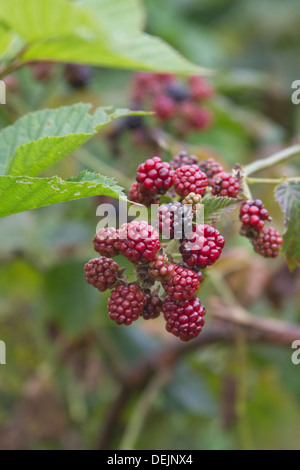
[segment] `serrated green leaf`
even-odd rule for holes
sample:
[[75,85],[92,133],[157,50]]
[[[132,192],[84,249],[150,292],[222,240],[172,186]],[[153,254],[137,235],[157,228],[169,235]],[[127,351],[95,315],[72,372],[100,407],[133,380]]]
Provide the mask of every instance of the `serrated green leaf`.
[[227,197],[219,197],[213,196],[202,200],[201,202],[204,206],[204,219],[205,223],[209,223],[219,221],[221,217],[224,213],[228,214],[235,210],[239,206],[241,202],[239,200]]
[[14,124],[0,131],[0,174],[15,176],[23,175],[30,176],[35,176],[48,167],[68,155],[91,138],[106,124],[118,118],[132,113],[127,109],[117,110],[102,108],[97,109],[94,116],[89,114],[90,105],[80,103],[72,106],[64,107],[53,110],[49,109],[28,114],[20,119]]
[[284,238],[283,251],[286,257],[290,269],[293,270],[300,264],[300,194],[300,183],[295,183],[291,182],[289,183],[283,183],[275,188],[275,198],[279,204],[285,216],[286,231],[283,237]]
[[181,74],[208,74],[207,69],[200,68],[186,60],[170,46],[159,39],[143,33],[144,15],[138,0],[83,0],[76,2],[65,0],[13,0],[9,3],[5,0],[0,0],[0,18],[27,43],[24,52],[20,57],[20,61],[49,60],[68,62],[78,62],[98,66],[104,66],[127,69],[137,69],[161,72],[169,72]]
[[112,179],[101,175],[88,172],[83,172],[76,178],[72,178],[68,180],[64,180],[56,176],[52,178],[41,178],[4,176],[0,176],[0,198],[1,202],[0,211],[0,218],[17,213],[54,204],[70,201],[93,196],[104,195],[128,201],[121,187]]

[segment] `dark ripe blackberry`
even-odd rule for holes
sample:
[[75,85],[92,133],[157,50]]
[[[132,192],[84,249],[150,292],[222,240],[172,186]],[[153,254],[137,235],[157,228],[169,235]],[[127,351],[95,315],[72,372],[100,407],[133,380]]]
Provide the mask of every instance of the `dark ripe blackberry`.
[[160,299],[157,295],[153,295],[150,293],[145,293],[146,300],[147,302],[143,312],[142,315],[145,320],[154,319],[159,317],[161,312],[162,302]]
[[262,231],[258,232],[257,237],[251,240],[255,251],[262,256],[266,258],[275,258],[279,255],[280,249],[283,243],[283,239],[280,233],[275,229],[271,227],[266,229],[262,229]]
[[190,270],[191,269],[186,269],[175,264],[175,270],[173,274],[168,281],[162,281],[162,285],[166,293],[176,301],[191,299],[193,298],[200,285],[197,274]]
[[218,196],[229,197],[234,198],[238,198],[240,187],[239,179],[226,172],[222,172],[214,176],[211,183],[212,190],[212,194]]
[[184,166],[176,170],[174,176],[174,184],[175,190],[177,194],[184,198],[193,192],[202,196],[206,191],[208,184],[207,176],[202,172],[200,170],[197,165],[191,165],[187,166]]
[[159,207],[157,218],[157,224],[160,232],[163,238],[170,239],[181,239],[190,235],[192,231],[192,227],[193,215],[191,207],[184,205],[179,202],[172,202],[174,203],[164,204]]
[[92,260],[87,263],[84,268],[85,276],[87,282],[97,288],[101,293],[113,287],[116,282],[118,278],[118,272],[119,268],[118,264],[111,259],[105,257],[101,257]]
[[224,171],[223,167],[217,162],[212,158],[210,158],[199,163],[199,167],[201,171],[202,171],[207,175],[208,179],[209,185],[211,185],[213,177]]
[[137,170],[137,181],[140,185],[141,191],[149,195],[165,194],[173,185],[174,172],[170,166],[168,162],[162,162],[159,157],[154,157],[148,160],[144,163],[140,164]]
[[108,309],[110,318],[118,324],[130,325],[134,321],[136,321],[143,312],[147,302],[146,298],[142,292],[137,285],[133,284],[128,286],[124,285],[119,285],[111,294],[110,298],[108,302]]
[[158,232],[150,225],[145,221],[134,221],[128,224],[123,224],[119,231],[120,235],[119,248],[121,253],[131,262],[135,264],[148,264],[155,256],[161,247]]
[[132,116],[128,116],[124,118],[124,126],[128,129],[132,130],[139,129],[143,127],[143,116],[138,115],[134,116],[134,115]]
[[175,170],[183,166],[193,165],[197,165],[198,163],[198,159],[196,156],[192,155],[188,155],[188,153],[184,151],[183,151],[176,155],[170,163],[170,164],[174,170]]
[[189,268],[197,267],[203,269],[215,263],[221,255],[225,242],[224,237],[213,227],[206,224],[202,225],[197,225],[193,230],[193,234],[187,239],[183,240],[180,246],[179,250],[183,257],[183,259]]
[[176,111],[176,104],[174,100],[174,99],[167,95],[162,94],[157,96],[154,101],[153,107],[154,111],[159,119],[163,120],[167,120],[173,117]]
[[170,278],[174,273],[175,269],[175,265],[170,263],[168,260],[167,256],[163,255],[157,254],[153,260],[149,263],[149,269],[148,271],[149,275],[153,277],[156,281],[160,281],[161,282],[169,280]]
[[139,183],[135,182],[131,187],[129,193],[129,200],[133,202],[141,204],[147,207],[148,207],[153,204],[158,204],[158,200],[154,199],[152,196],[142,192],[141,187]]
[[162,306],[162,310],[166,321],[166,327],[167,331],[178,337],[183,341],[188,341],[198,336],[202,330],[202,329],[205,324],[204,317],[206,312],[199,299],[195,298],[188,300],[183,300],[177,303],[171,296],[167,296]]
[[240,219],[243,225],[243,232],[247,235],[248,231],[254,230],[255,232],[260,231],[264,228],[266,220],[270,220],[269,212],[265,209],[262,200],[252,200],[244,203],[241,208],[240,213]]
[[70,86],[74,87],[72,88],[78,89],[86,87],[89,83],[92,78],[92,69],[91,67],[79,64],[68,64],[65,69],[65,77]]
[[188,87],[178,83],[171,83],[167,88],[167,92],[170,97],[177,103],[180,103],[188,99],[189,99],[190,96]]
[[104,228],[99,230],[95,236],[93,242],[95,251],[99,253],[101,256],[105,256],[111,258],[119,254],[119,231],[112,227],[108,228]]

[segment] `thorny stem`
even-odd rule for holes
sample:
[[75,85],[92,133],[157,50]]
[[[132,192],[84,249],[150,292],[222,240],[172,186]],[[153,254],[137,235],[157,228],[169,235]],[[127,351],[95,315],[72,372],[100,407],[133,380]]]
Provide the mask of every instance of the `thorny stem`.
[[244,168],[245,175],[248,176],[261,170],[268,168],[300,154],[300,145],[294,145],[273,155],[269,157],[264,159],[258,160],[245,167]]

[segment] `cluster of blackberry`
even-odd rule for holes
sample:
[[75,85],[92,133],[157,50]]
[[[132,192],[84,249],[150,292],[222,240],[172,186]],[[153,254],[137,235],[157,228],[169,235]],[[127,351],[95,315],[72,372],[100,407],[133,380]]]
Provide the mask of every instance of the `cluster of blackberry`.
[[[86,281],[102,292],[108,289],[113,289],[108,304],[109,317],[118,324],[129,325],[140,317],[147,320],[157,318],[162,312],[166,322],[166,330],[185,342],[198,336],[204,325],[205,309],[196,295],[204,278],[202,271],[216,262],[221,255],[225,242],[224,238],[214,226],[197,223],[197,209],[209,187],[214,196],[238,198],[240,191],[240,183],[238,178],[224,171],[221,165],[212,158],[201,162],[194,156],[182,152],[169,163],[164,162],[157,156],[139,165],[136,178],[129,195],[130,200],[148,206],[154,203],[159,205],[162,194],[177,195],[178,200],[158,206],[156,226],[149,225],[146,221],[134,221],[122,225],[118,230],[114,228],[103,228],[94,237],[94,249],[102,257],[91,260],[85,267]],[[274,229],[264,230],[264,224],[270,217],[260,201],[245,201],[241,208],[242,234],[251,238],[255,251],[266,256],[276,257],[282,239]],[[118,255],[122,255],[136,266],[137,281],[129,284],[113,258]],[[169,241],[174,239],[179,240],[173,253],[174,245],[161,240]]]
[[211,112],[202,104],[214,95],[214,89],[206,79],[200,76],[190,76],[186,82],[180,82],[174,75],[166,74],[137,73],[134,78],[132,90],[132,98],[135,108],[150,110],[155,111],[156,116],[160,123],[172,120],[175,126],[182,134],[194,129],[199,130],[203,130],[209,127],[212,122],[212,117]]
[[278,231],[272,227],[265,228],[265,222],[271,220],[269,213],[264,207],[262,200],[251,200],[243,203],[240,212],[240,219],[242,223],[241,234],[250,239],[254,249],[257,253],[266,258],[276,258],[279,254],[280,248],[283,243],[283,239]]

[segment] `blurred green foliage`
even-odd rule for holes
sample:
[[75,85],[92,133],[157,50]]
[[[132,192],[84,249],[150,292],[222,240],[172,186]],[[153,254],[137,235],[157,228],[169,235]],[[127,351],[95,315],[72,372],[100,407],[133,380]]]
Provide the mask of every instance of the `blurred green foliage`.
[[[115,361],[124,371],[172,340],[165,336],[163,321],[138,323],[127,329],[110,324],[106,310],[107,295],[98,293],[84,282],[83,265],[93,256],[92,239],[97,224],[96,209],[99,199],[95,198],[51,207],[9,217],[0,221],[0,337],[7,345],[7,366],[0,366],[0,448],[30,448],[34,449],[91,448],[97,445],[109,408],[120,388],[111,372],[110,361]],[[215,115],[215,124],[209,132],[190,136],[188,144],[190,149],[215,152],[228,168],[236,162],[246,164],[292,142],[299,127],[299,109],[291,104],[291,82],[299,78],[299,17],[297,0],[184,0],[164,0],[163,10],[158,0],[146,0],[149,32],[162,37],[193,61],[217,69],[213,80],[218,92],[211,105]],[[133,445],[136,449],[299,449],[300,395],[299,366],[291,364],[291,351],[274,347],[247,345],[242,339],[231,346],[216,345],[194,352],[178,364],[169,383],[158,392]],[[300,322],[299,270],[289,275],[283,257],[275,261],[266,261],[254,256],[248,241],[238,235],[239,225],[236,213],[224,217],[219,226],[228,241],[224,258],[212,270],[213,275],[224,277],[237,298],[253,315],[273,317],[293,322]],[[74,90],[62,79],[63,65],[58,65],[51,80],[37,83],[31,68],[22,69],[16,75],[19,80],[19,93],[9,93],[7,107],[0,107],[0,125],[7,125],[20,115],[36,109],[79,102],[92,102],[94,107],[104,105],[127,106],[132,73],[95,68],[93,79],[86,90]],[[123,138],[121,156],[113,155],[103,133],[86,145],[83,151],[56,164],[52,171],[68,178],[86,168],[116,177],[121,186],[128,187],[128,181],[133,180],[137,164],[149,157],[149,149],[133,145],[129,135]],[[273,186],[254,185],[252,190],[255,197],[263,198],[278,228],[283,228],[283,218],[273,196]],[[132,422],[132,417],[140,398],[138,394],[133,397],[122,418],[120,433],[124,442]],[[299,168],[299,160],[263,172],[262,176],[277,177],[283,173],[294,176]],[[212,283],[206,282],[201,292],[201,299],[207,307],[209,324],[210,299],[215,293]],[[121,440],[110,442],[111,448],[117,449]]]

